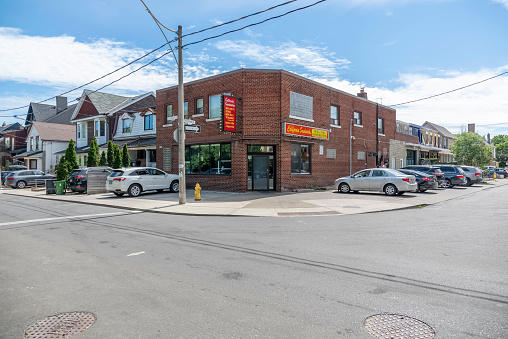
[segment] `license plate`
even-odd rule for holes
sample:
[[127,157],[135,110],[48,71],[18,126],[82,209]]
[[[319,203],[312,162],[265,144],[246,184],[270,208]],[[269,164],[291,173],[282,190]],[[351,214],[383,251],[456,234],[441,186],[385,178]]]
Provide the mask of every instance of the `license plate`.
[[114,182],[111,180],[109,180],[109,184],[112,184]]

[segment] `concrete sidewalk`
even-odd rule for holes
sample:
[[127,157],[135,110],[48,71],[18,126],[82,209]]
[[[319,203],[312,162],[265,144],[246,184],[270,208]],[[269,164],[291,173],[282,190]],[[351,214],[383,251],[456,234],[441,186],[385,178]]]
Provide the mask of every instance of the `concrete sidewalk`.
[[187,190],[187,205],[178,205],[178,194],[166,192],[162,193],[146,193],[137,198],[123,197],[117,197],[110,193],[90,195],[71,193],[59,196],[55,195],[46,195],[44,191],[33,191],[29,189],[22,190],[5,188],[0,190],[0,194],[64,201],[68,202],[144,211],[173,214],[209,216],[266,216],[277,217],[339,215],[386,211],[430,205],[476,193],[483,190],[508,185],[508,179],[500,179],[469,187],[456,187],[449,189],[441,189],[428,191],[424,193],[407,193],[402,196],[389,197],[381,193],[362,192],[358,193],[343,194],[333,190],[305,190],[298,192],[257,192],[239,193],[208,191],[201,191],[201,201],[195,201],[193,190]]

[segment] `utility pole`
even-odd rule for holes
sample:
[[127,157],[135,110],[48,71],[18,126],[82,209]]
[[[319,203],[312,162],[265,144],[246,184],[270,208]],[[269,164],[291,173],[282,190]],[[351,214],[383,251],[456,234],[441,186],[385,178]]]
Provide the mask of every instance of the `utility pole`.
[[379,105],[377,102],[376,107],[376,132],[376,167],[380,167],[379,160],[379,135],[378,130],[379,132],[379,125],[378,127],[379,121],[379,116],[378,109]]
[[350,122],[350,135],[349,139],[350,153],[350,164],[349,168],[350,176],[352,173],[352,140],[353,138],[352,133],[353,123],[353,119],[351,119]]
[[182,27],[183,26],[179,25],[177,35],[178,33],[178,122],[179,166],[179,204],[186,204],[186,194],[185,171],[185,142],[184,119],[184,97],[183,74],[183,60]]

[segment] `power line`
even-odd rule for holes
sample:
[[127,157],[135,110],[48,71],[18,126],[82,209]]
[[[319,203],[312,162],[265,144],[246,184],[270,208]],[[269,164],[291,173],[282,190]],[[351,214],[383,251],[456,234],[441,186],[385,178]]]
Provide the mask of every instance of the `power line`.
[[182,47],[185,47],[203,42],[209,40],[213,39],[232,33],[254,26],[264,23],[268,21],[282,17],[295,12],[298,11],[311,7],[323,2],[328,1],[326,0],[321,0],[312,4],[292,10],[285,13],[277,16],[271,17],[262,21],[245,26],[234,30],[228,31],[224,33],[214,36],[210,37],[194,42],[183,45]]
[[280,4],[275,6],[273,6],[264,10],[253,13],[234,20],[233,20],[220,24],[210,27],[194,32],[183,35],[182,38],[188,36],[204,32],[205,31],[216,28],[236,22],[250,17],[253,16],[266,12],[285,5],[286,5],[299,0],[292,0]]
[[474,83],[455,89],[438,94],[423,98],[406,102],[393,105],[389,105],[388,107],[391,107],[403,105],[428,99],[439,96],[457,91],[463,89],[482,83],[493,79],[504,75],[508,74],[508,72],[504,72],[502,73],[494,76]]

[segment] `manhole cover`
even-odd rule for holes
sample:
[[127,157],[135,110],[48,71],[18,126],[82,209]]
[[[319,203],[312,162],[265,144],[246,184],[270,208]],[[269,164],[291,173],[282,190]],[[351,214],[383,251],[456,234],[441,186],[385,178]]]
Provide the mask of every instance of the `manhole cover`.
[[428,325],[417,319],[402,315],[394,314],[377,314],[369,317],[365,319],[364,324],[365,327],[370,334],[378,338],[391,339],[414,339],[435,338],[435,331]]
[[84,331],[94,324],[96,317],[93,313],[85,312],[66,312],[47,317],[28,327],[24,333],[24,337],[28,339],[36,339],[40,338],[51,339],[68,338]]

